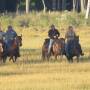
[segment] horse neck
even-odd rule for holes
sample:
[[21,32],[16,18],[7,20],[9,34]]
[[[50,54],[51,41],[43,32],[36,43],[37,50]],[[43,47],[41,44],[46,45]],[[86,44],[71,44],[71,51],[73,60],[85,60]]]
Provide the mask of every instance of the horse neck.
[[18,46],[17,42],[18,41],[14,40],[12,46],[12,48],[17,48]]

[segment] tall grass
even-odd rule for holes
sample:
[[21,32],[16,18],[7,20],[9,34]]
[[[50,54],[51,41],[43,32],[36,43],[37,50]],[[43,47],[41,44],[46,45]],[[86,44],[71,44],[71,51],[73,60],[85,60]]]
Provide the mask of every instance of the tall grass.
[[[87,25],[85,24],[84,15],[80,13],[78,14],[74,12],[70,12],[64,11],[66,12],[60,12],[40,13],[34,12],[26,15],[26,14],[16,16],[10,15],[1,16],[0,19],[0,21],[4,30],[6,30],[8,25],[11,24],[13,25],[18,34],[22,34],[23,36],[23,45],[21,49],[21,56],[17,61],[17,62],[13,64],[12,62],[7,61],[6,64],[0,64],[0,90],[90,90],[90,60],[90,38],[89,40],[90,34],[90,20],[88,20],[88,24]],[[51,24],[55,24],[56,26],[59,30],[61,34],[61,37],[64,37],[65,35],[66,30],[69,24],[70,25],[74,25],[76,30],[76,32],[80,37],[80,42],[82,47],[85,54],[85,56],[80,58],[80,63],[77,64],[75,60],[73,64],[69,64],[64,56],[62,62],[59,58],[56,62],[56,60],[50,60],[49,62],[41,60],[41,49],[45,38],[47,38],[48,29],[49,29]],[[26,25],[23,27],[22,23]]]
[[[3,16],[0,17],[0,22],[2,23],[3,27],[4,27],[6,28],[8,24],[11,24],[15,27],[20,27],[22,23],[27,23],[28,25],[28,26],[39,29],[40,28],[44,28],[48,27],[52,24],[55,24],[56,26],[61,28],[69,25],[73,25],[77,27],[81,26],[86,25],[85,23],[85,15],[81,13],[71,12],[66,11],[64,12],[49,12],[45,13],[41,12],[31,12],[30,14],[26,14],[16,15],[16,16],[11,14]],[[87,25],[90,25],[90,20],[88,20],[88,24]]]

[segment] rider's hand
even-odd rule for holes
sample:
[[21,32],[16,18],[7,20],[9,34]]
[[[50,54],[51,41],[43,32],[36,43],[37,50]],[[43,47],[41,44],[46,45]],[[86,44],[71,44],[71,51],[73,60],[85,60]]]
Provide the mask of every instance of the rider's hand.
[[56,36],[59,37],[58,33]]
[[56,36],[53,37],[56,38]]

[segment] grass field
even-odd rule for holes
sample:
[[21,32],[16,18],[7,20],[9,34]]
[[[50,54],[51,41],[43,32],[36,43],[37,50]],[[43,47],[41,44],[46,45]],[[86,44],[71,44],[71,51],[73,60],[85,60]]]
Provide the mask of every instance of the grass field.
[[[90,53],[89,51],[90,47],[90,42],[89,38],[90,28],[85,28],[85,30],[83,30],[84,28],[83,26],[83,29],[78,30],[78,27],[76,31],[80,36],[80,41],[82,46],[85,53],[85,56],[80,58],[80,63],[76,63],[76,61],[75,60],[73,64],[68,63],[66,58],[64,57],[62,61],[59,58],[57,61],[53,59],[54,60],[46,61],[42,61],[41,56],[41,47],[43,43],[45,37],[46,39],[47,35],[45,30],[45,32],[37,32],[37,34],[34,30],[34,32],[24,31],[23,36],[23,46],[24,47],[20,48],[24,50],[21,50],[21,56],[16,63],[14,63],[7,61],[6,64],[2,64],[0,67],[0,90],[90,90]],[[62,31],[62,36],[63,36],[65,31]],[[28,33],[30,34],[27,34]],[[40,34],[41,33],[43,34]],[[26,36],[27,35],[29,36]]]
[[[41,58],[41,49],[45,38],[47,38],[47,34],[49,27],[48,22],[46,21],[44,21],[44,23],[41,22],[40,25],[42,24],[42,26],[41,27],[33,26],[26,28],[22,28],[15,26],[15,30],[16,30],[18,34],[22,34],[23,41],[23,45],[21,48],[21,56],[17,61],[16,63],[11,62],[13,61],[8,61],[4,64],[0,64],[0,90],[90,90],[90,26],[83,26],[83,25],[76,28],[76,32],[80,37],[80,42],[82,47],[85,54],[85,56],[81,57],[80,56],[80,61],[81,62],[77,63],[75,58],[74,63],[70,64],[64,56],[62,60],[59,57],[57,61],[56,60],[44,61]],[[61,23],[56,22],[55,21],[56,26],[59,30],[62,38],[63,36],[64,38],[67,27],[67,26],[65,23],[66,26],[59,24]],[[7,17],[4,17],[6,21],[8,22]],[[38,17],[36,17],[32,19],[34,20],[36,18],[38,19]],[[3,24],[5,23],[3,19],[2,20]],[[43,26],[43,25],[48,25],[47,27]],[[4,27],[8,26],[7,25],[6,23]],[[56,14],[54,15],[58,16],[58,14]],[[52,16],[54,19],[53,15],[52,13]],[[45,18],[44,20],[46,20],[47,19],[44,17]],[[52,23],[53,19],[52,21],[49,23]],[[59,26],[61,26],[63,27],[59,27]],[[19,18],[18,16],[17,18]],[[58,23],[58,25],[56,24]]]

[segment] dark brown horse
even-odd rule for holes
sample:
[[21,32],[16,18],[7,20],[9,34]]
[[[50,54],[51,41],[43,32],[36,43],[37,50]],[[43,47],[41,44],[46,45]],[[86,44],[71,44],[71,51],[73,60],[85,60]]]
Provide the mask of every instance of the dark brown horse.
[[59,38],[61,39],[55,39],[51,48],[51,51],[49,55],[48,54],[48,49],[49,43],[49,39],[45,39],[45,41],[42,48],[42,56],[43,60],[46,59],[50,60],[49,59],[52,54],[55,58],[56,60],[57,58],[57,56],[62,55],[66,52],[64,52],[65,46],[65,39],[63,38]]
[[[5,51],[6,54],[4,54],[4,63],[6,61],[7,57],[10,57],[9,60],[13,60],[13,62],[16,62],[17,59],[19,55],[19,47],[22,46],[22,35],[21,36],[18,36],[12,41],[13,42],[10,48],[8,51]],[[7,52],[7,53],[6,52]]]
[[68,47],[67,47],[69,50],[69,52],[66,51],[66,56],[69,62],[73,62],[73,57],[77,57],[77,62],[79,62],[79,58],[81,54],[80,49],[81,51],[81,48],[79,44],[79,36],[77,36],[74,38],[75,39],[70,42],[69,43]]

